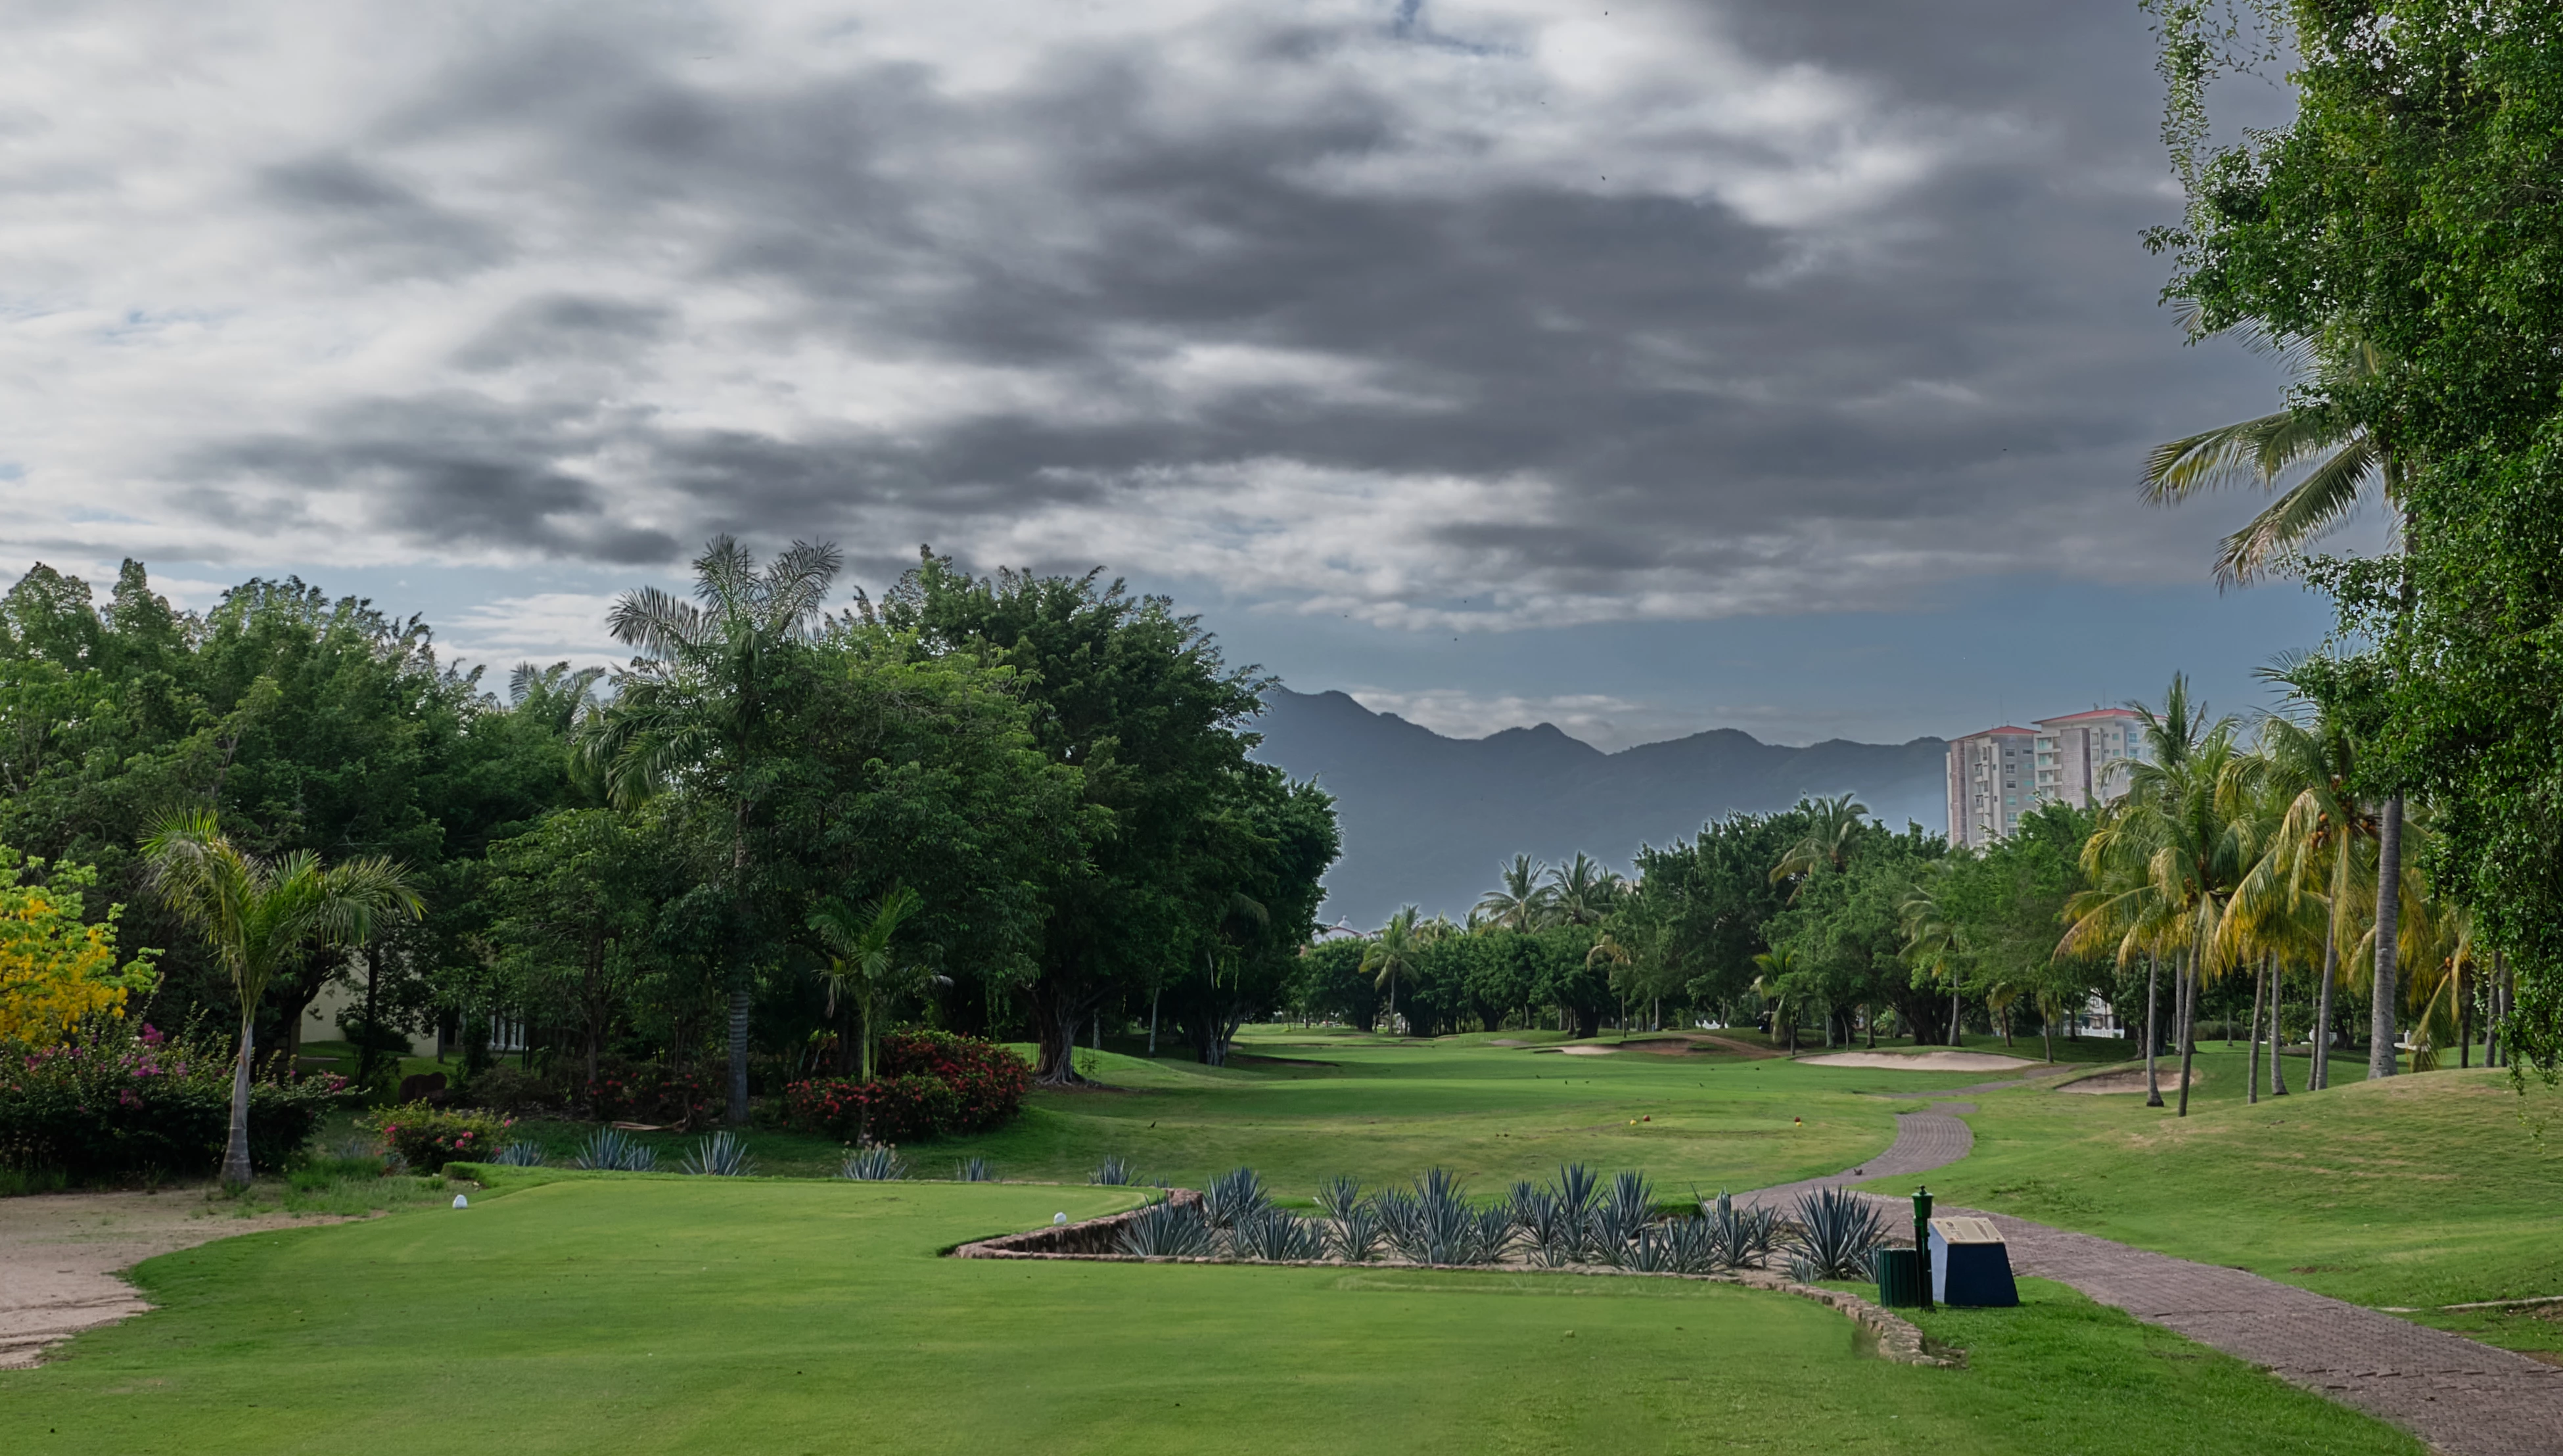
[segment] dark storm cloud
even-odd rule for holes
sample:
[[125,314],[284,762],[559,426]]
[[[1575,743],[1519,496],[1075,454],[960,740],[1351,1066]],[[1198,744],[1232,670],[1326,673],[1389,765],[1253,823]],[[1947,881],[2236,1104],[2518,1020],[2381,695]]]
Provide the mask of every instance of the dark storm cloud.
[[[2058,544],[2121,528],[2141,444],[2231,408],[2220,389],[2253,375],[2180,355],[2137,232],[2165,218],[2148,47],[2133,9],[2018,1],[1716,7],[1706,46],[1736,62],[1679,87],[1626,57],[1597,83],[1526,18],[1407,2],[1280,23],[1247,6],[1146,31],[1062,35],[992,82],[966,50],[847,41],[822,61],[702,67],[747,47],[714,16],[530,20],[455,48],[343,146],[267,165],[262,193],[315,251],[407,276],[525,270],[440,357],[456,371],[510,378],[507,394],[376,375],[367,397],[196,451],[244,512],[264,487],[357,492],[381,529],[432,546],[664,562],[713,528],[761,536],[934,534],[1021,556],[1074,555],[1101,522],[1267,510],[1309,478],[1464,482],[1459,517],[1414,523],[1412,539],[1453,553],[1447,572],[1406,563],[1380,592],[1462,595],[1473,575],[1527,569],[1559,596],[1670,591],[1746,567],[1818,574],[1841,540],[1915,560],[1862,586],[1885,594],[1944,573],[2057,565]],[[2112,570],[2189,571],[2163,534],[2136,534],[2112,553]]]

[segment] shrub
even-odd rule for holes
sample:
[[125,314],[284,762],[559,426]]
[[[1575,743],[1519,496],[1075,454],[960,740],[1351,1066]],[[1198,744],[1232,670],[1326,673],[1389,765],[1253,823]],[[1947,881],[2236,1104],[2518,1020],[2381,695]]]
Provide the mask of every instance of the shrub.
[[816,1079],[792,1084],[787,1090],[786,1115],[792,1125],[849,1142],[865,1141],[909,1142],[928,1140],[948,1131],[960,1099],[950,1086],[930,1076],[905,1075],[867,1082],[844,1079]]
[[673,1071],[652,1063],[630,1063],[614,1060],[601,1063],[598,1077],[587,1084],[583,1094],[593,1116],[602,1121],[633,1121],[691,1128],[708,1120],[715,1101],[715,1090],[705,1078],[687,1072]]
[[994,1042],[935,1030],[915,1029],[890,1033],[882,1039],[877,1066],[878,1078],[887,1081],[906,1076],[928,1076],[950,1087],[957,1101],[941,1130],[946,1133],[973,1133],[996,1127],[1018,1115],[1031,1086],[1032,1068],[1018,1054]]
[[786,1086],[786,1118],[791,1125],[851,1142],[870,1140],[906,1143],[989,1129],[1017,1115],[1030,1086],[1031,1070],[1021,1057],[995,1043],[933,1030],[891,1032],[883,1039],[877,1077],[869,1082],[843,1078],[813,1078]]
[[464,1094],[471,1104],[512,1117],[555,1108],[564,1100],[547,1081],[516,1066],[497,1064],[487,1068],[470,1078]]
[[359,1125],[375,1128],[388,1151],[398,1154],[413,1171],[423,1174],[439,1173],[447,1162],[478,1162],[493,1160],[507,1144],[505,1133],[513,1121],[480,1109],[441,1109],[420,1101],[385,1110]]
[[[219,1168],[228,1137],[234,1056],[212,1037],[167,1037],[147,1024],[137,1029],[112,1018],[92,1018],[71,1039],[40,1049],[0,1042],[0,1168],[78,1183],[112,1182],[138,1177],[194,1175]],[[252,1165],[261,1172],[278,1173],[297,1162],[330,1109],[346,1096],[346,1080],[332,1075],[294,1078],[284,1057],[270,1057],[252,1086],[248,1132]]]

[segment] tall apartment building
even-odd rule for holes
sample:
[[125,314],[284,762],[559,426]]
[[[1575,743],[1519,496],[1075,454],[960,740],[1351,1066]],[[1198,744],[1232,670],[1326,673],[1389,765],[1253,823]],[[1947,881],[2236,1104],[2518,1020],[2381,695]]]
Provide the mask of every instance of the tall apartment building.
[[2125,761],[2144,758],[2141,717],[2130,709],[2106,708],[2036,721],[2035,729],[2005,725],[1950,741],[1948,752],[1948,837],[1953,846],[1983,847],[2015,830],[2022,816],[2043,803],[2060,802],[2085,808],[2113,800],[2125,792],[2129,777]]
[[2022,814],[2035,806],[2032,747],[2038,736],[2032,729],[2004,726],[1952,740],[1948,749],[1948,838],[1953,846],[1983,847],[2011,832]]
[[2130,777],[2125,763],[2144,758],[2143,720],[2136,712],[2123,708],[2105,708],[2037,721],[2034,753],[2035,789],[2039,802],[2060,802],[2088,808],[2115,800],[2126,792]]

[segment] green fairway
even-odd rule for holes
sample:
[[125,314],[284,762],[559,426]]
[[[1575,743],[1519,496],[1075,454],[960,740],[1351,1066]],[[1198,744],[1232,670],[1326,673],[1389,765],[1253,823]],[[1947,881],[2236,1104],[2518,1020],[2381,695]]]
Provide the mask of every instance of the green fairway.
[[1961,1371],[1895,1365],[1860,1353],[1856,1326],[1813,1302],[1708,1283],[1566,1275],[945,1260],[936,1250],[971,1236],[1125,1207],[1120,1190],[537,1175],[465,1210],[418,1209],[367,1222],[245,1237],[149,1261],[138,1277],[161,1311],[84,1337],[53,1365],[0,1375],[0,1438],[13,1453],[881,1451],[1256,1452],[1698,1451],[2056,1453],[2418,1453],[2413,1441],[2233,1362],[2040,1284],[2020,1311],[1935,1316],[1931,1333],[1972,1350]]
[[[1080,1183],[1107,1155],[1120,1155],[1152,1178],[1191,1185],[1241,1164],[1254,1166],[1282,1193],[1306,1196],[1329,1175],[1350,1174],[1370,1184],[1406,1181],[1428,1166],[1451,1167],[1488,1195],[1513,1179],[1547,1179],[1562,1162],[1647,1171],[1666,1193],[1752,1187],[1840,1171],[1884,1149],[1894,1138],[1893,1112],[1923,1105],[1917,1098],[1993,1074],[1815,1067],[1727,1054],[1623,1050],[1595,1056],[1485,1045],[1482,1036],[1404,1045],[1367,1037],[1244,1037],[1234,1066],[1102,1054],[1096,1068],[1109,1090],[1036,1091],[1022,1120],[998,1131],[903,1149],[917,1177],[948,1177],[959,1158],[986,1157],[999,1178]],[[763,1173],[833,1175],[843,1150],[827,1140],[768,1131],[750,1139]],[[574,1145],[579,1130],[559,1125],[531,1128],[560,1158]],[[674,1164],[689,1140],[657,1134],[662,1166]]]
[[[1964,1162],[1923,1179],[1945,1202],[2009,1212],[2203,1261],[2242,1267],[2359,1304],[2416,1309],[2415,1317],[2528,1351],[2563,1351],[2563,1324],[2542,1315],[2435,1314],[2437,1305],[2563,1294],[2563,1243],[2555,1237],[2557,1207],[2563,1207],[2563,1097],[2541,1089],[2521,1100],[2501,1072],[2448,1070],[2365,1083],[2360,1065],[2335,1061],[2333,1090],[2245,1104],[2245,1054],[2208,1049],[2188,1120],[2142,1106],[2142,1095],[2083,1095],[2031,1090],[1974,1095],[1976,1151]],[[1907,1192],[1915,1179],[1873,1182],[1874,1191]],[[2289,1077],[2301,1087],[2304,1062],[2290,1058]]]

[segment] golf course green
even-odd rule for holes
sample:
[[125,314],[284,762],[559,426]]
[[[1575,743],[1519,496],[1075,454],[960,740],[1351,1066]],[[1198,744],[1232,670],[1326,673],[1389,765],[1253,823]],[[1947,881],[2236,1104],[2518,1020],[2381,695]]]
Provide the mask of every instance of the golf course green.
[[0,1374],[0,1441],[22,1453],[652,1452],[1477,1452],[1752,1450],[1802,1452],[2418,1452],[2403,1435],[2055,1287],[2034,1284],[2021,1310],[1937,1316],[1932,1334],[1969,1348],[1967,1369],[1900,1366],[1862,1352],[1855,1325],[1811,1301],[1702,1282],[1540,1274],[954,1260],[937,1252],[968,1237],[1126,1207],[1130,1192],[1083,1187],[731,1180],[534,1173],[482,1193],[472,1205],[224,1241],[146,1262],[138,1278],[160,1311],[86,1336],[44,1367]]

